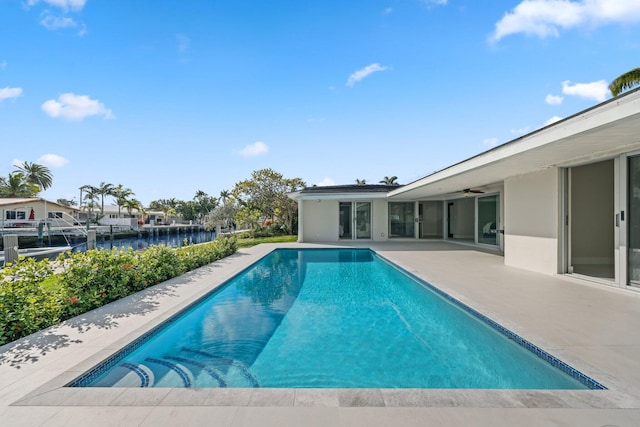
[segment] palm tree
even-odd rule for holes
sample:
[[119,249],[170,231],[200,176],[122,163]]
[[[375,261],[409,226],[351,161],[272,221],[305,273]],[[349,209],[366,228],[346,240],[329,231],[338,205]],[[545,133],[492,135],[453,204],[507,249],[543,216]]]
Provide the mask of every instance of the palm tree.
[[125,188],[121,183],[118,186],[112,189],[111,195],[115,197],[116,201],[116,205],[118,206],[118,218],[120,218],[121,208],[126,202],[128,197],[134,195],[133,191],[129,188]]
[[390,177],[386,176],[378,183],[392,186],[396,186],[400,185],[397,183],[397,176],[394,176]]
[[[96,205],[99,194],[99,188],[89,185],[81,187],[81,192],[83,187],[86,192],[84,198],[85,202],[85,206],[88,212],[93,212]],[[97,212],[94,219],[97,221]],[[80,203],[82,204],[82,200]]]
[[101,197],[101,216],[105,215],[104,214],[104,200],[105,196],[113,196],[115,187],[111,184],[109,183],[101,182],[99,186],[97,188],[97,192]]
[[359,185],[365,185],[366,183],[366,179],[356,179],[356,184]]
[[640,68],[635,68],[621,75],[612,81],[609,86],[609,89],[614,97],[618,95],[622,92],[635,86],[640,85]]
[[82,209],[83,199],[83,193],[84,191],[88,191],[92,188],[94,188],[93,186],[89,185],[84,185],[80,187],[79,188],[80,192],[79,203],[79,208]]
[[28,198],[35,197],[40,189],[40,187],[29,182],[28,181],[23,173],[19,172],[9,173],[7,180],[3,178],[0,184],[0,197],[12,198],[10,197],[19,198]]
[[225,203],[226,204],[227,199],[231,196],[231,193],[227,190],[222,190],[220,193],[220,198],[222,201],[224,206]]
[[50,170],[45,166],[36,163],[32,163],[25,161],[20,165],[16,165],[15,168],[19,171],[24,174],[25,179],[30,183],[37,185],[41,190],[45,190],[51,187],[52,183],[52,175]]

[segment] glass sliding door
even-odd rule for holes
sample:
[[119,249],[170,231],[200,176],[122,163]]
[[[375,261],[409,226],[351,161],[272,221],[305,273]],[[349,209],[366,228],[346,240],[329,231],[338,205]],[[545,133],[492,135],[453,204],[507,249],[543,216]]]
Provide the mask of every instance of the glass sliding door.
[[628,243],[629,247],[628,260],[628,280],[630,285],[635,286],[640,286],[640,156],[630,157],[628,161]]
[[352,239],[352,226],[351,228],[352,220],[352,202],[339,202],[339,239]]
[[415,202],[389,202],[389,238],[415,238]]
[[371,202],[355,202],[355,209],[356,215],[355,219],[356,227],[356,239],[371,239]]
[[477,215],[478,219],[477,224],[477,242],[482,244],[499,245],[498,225],[499,223],[499,196],[497,195],[477,197]]
[[419,203],[419,219],[418,226],[419,224],[418,237],[421,239],[442,239],[444,230],[443,227],[444,220],[443,215],[443,201],[427,201]]
[[370,239],[372,234],[371,228],[371,202],[339,202],[339,239]]

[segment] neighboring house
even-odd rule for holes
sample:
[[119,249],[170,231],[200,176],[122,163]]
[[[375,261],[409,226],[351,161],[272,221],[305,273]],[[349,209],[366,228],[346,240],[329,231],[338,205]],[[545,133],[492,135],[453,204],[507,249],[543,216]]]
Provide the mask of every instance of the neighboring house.
[[66,206],[40,198],[0,198],[0,209],[2,212],[2,221],[0,224],[1,228],[20,227],[37,227],[38,223],[45,221],[52,226],[70,226],[77,222],[77,218],[78,208]]
[[385,189],[371,186],[310,187],[289,195],[299,201],[299,242],[332,242],[348,240],[406,241],[444,240],[502,252],[506,265],[548,274],[568,274],[620,287],[640,287],[640,90],[639,88],[403,186]]
[[82,222],[86,222],[87,218],[92,221],[98,216],[98,224],[101,225],[127,226],[136,227],[145,223],[153,225],[166,225],[172,223],[181,223],[181,220],[176,218],[166,219],[163,212],[159,211],[146,211],[143,220],[143,215],[136,209],[132,209],[130,214],[125,207],[120,207],[120,211],[118,211],[118,206],[110,205],[105,205],[103,215],[101,215],[100,207],[96,207],[90,212],[83,210],[79,216]]

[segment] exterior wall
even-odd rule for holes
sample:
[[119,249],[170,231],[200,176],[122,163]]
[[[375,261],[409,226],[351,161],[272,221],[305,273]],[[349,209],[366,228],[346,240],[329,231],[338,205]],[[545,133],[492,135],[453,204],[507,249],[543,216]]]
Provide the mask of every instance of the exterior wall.
[[[339,202],[348,202],[348,199],[335,200],[321,199],[317,200],[299,200],[298,203],[302,205],[298,212],[302,215],[301,228],[299,225],[299,241],[306,242],[339,242]],[[372,203],[372,240],[379,241],[383,241],[387,240],[388,227],[387,224],[387,202],[385,198],[382,200],[357,200],[360,201],[367,201]],[[366,241],[370,239],[362,239],[362,241]]]
[[558,274],[559,262],[559,222],[559,203],[560,173],[557,168],[551,168],[544,171],[532,173],[507,179],[504,184],[504,225],[505,229],[504,244],[505,265],[511,266],[548,274]]
[[338,241],[338,237],[339,229],[338,224],[339,202],[336,200],[300,200],[303,218],[302,225],[302,241],[307,242],[329,242]]
[[375,241],[386,241],[388,238],[388,203],[386,199],[382,200],[374,200],[372,203],[372,216],[373,228],[372,239]]

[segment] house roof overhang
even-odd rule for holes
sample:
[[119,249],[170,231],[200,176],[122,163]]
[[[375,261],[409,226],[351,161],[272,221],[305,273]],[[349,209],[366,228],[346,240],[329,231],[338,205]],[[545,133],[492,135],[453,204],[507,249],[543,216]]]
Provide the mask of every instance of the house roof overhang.
[[599,159],[611,158],[619,154],[640,150],[640,89],[636,89],[521,137],[446,168],[392,191],[388,195],[389,199],[404,200],[412,200],[456,194],[460,196],[462,189],[472,189],[500,183],[508,178],[550,168],[579,165]]
[[388,192],[399,187],[399,186],[359,184],[354,185],[321,186],[317,187],[308,187],[296,192],[288,193],[289,197],[296,200],[326,200],[347,199],[352,200],[365,199],[369,200],[374,199],[386,199]]

